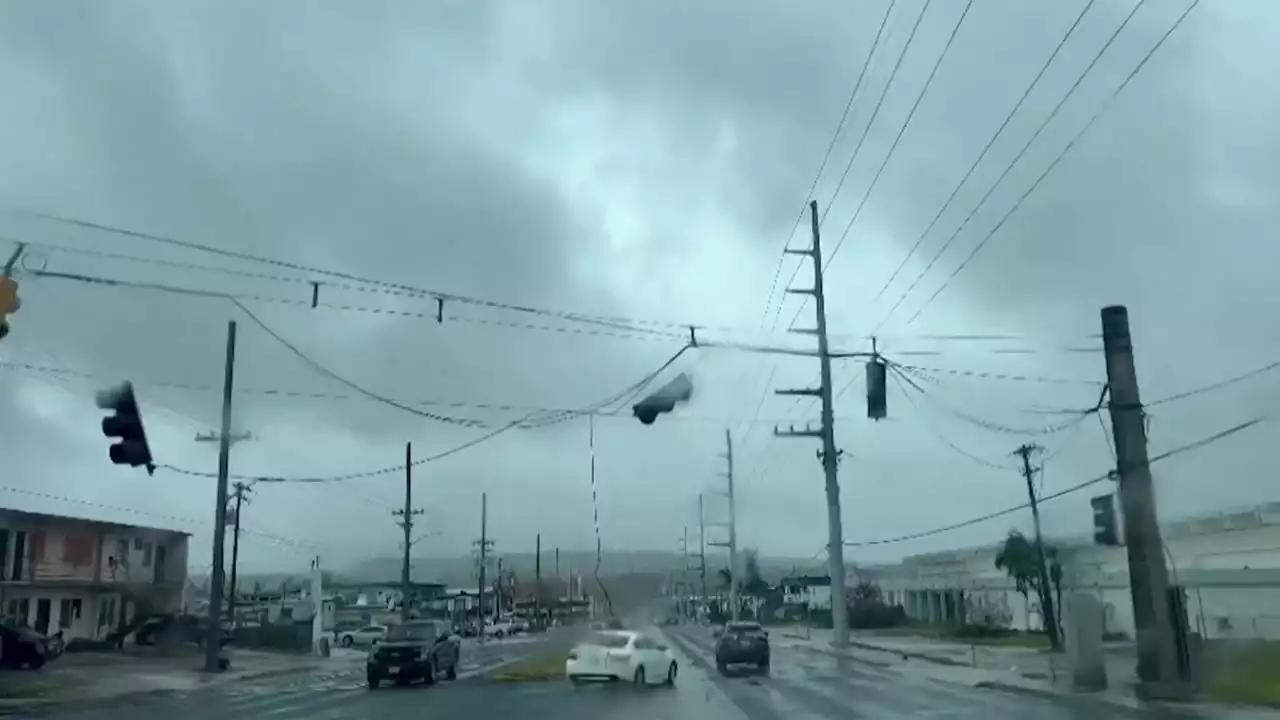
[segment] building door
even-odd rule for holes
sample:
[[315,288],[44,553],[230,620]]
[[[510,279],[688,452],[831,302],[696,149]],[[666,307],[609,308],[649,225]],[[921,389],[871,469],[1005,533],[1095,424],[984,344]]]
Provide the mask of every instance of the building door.
[[51,617],[51,600],[48,598],[38,598],[36,605],[36,616],[33,628],[39,633],[44,634],[48,633]]

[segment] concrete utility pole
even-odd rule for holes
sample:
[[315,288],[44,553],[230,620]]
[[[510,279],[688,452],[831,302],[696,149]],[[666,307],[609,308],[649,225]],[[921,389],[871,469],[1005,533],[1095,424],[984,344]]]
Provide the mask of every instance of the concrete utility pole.
[[708,543],[713,546],[727,548],[729,553],[729,569],[730,577],[729,590],[730,620],[736,622],[739,618],[738,588],[741,583],[737,559],[736,520],[734,489],[733,458],[731,432],[725,429],[726,452],[720,455],[727,461],[727,471],[723,474],[727,481],[727,489],[726,494],[729,507],[729,516],[727,524],[728,534],[728,541],[723,543]]
[[701,607],[705,608],[706,602],[708,597],[706,563],[706,543],[705,522],[704,501],[703,496],[700,492],[698,499],[699,531],[699,571],[701,583]]
[[410,601],[412,584],[411,579],[411,566],[410,555],[412,543],[411,536],[414,523],[412,518],[423,514],[425,510],[412,508],[412,454],[411,443],[407,442],[405,448],[405,496],[403,509],[392,512],[393,516],[400,518],[397,524],[402,526],[404,547],[402,558],[401,587],[402,592],[401,607],[401,621],[406,623],[410,618]]
[[1116,456],[1124,539],[1127,551],[1137,650],[1137,674],[1144,683],[1176,691],[1181,684],[1173,621],[1168,601],[1168,573],[1157,515],[1147,448],[1145,416],[1136,375],[1128,314],[1126,306],[1107,306],[1100,311],[1110,400],[1109,406]]
[[241,513],[243,505],[249,502],[248,495],[252,488],[247,483],[241,482],[235,482],[233,495],[235,502],[233,528],[233,542],[228,604],[228,614],[234,626],[235,620],[235,609],[237,598],[237,576],[239,543],[241,528]]
[[813,289],[786,289],[790,293],[813,295],[815,301],[816,329],[792,328],[793,332],[817,335],[821,384],[820,388],[777,390],[775,394],[813,396],[821,399],[821,428],[817,430],[773,429],[776,437],[819,437],[823,448],[818,454],[824,469],[828,519],[829,540],[827,549],[831,592],[833,631],[833,647],[842,648],[848,645],[848,622],[846,600],[846,581],[843,552],[843,536],[838,477],[838,461],[840,453],[835,447],[831,367],[826,321],[826,311],[817,201],[810,201],[812,244],[808,250],[785,249],[785,253],[809,256],[812,260],[814,283]]
[[223,588],[225,581],[225,542],[226,514],[228,502],[229,464],[236,337],[236,321],[228,321],[224,373],[224,381],[215,505],[215,515],[213,540],[212,577],[210,591],[207,633],[205,647],[205,671],[210,672],[219,672],[222,645],[223,611]]
[[1034,444],[1023,444],[1012,453],[1021,458],[1023,465],[1022,473],[1025,479],[1029,498],[1029,503],[1033,518],[1038,579],[1044,624],[1052,649],[1057,650],[1060,646],[1060,631],[1057,621],[1042,535],[1037,493],[1034,488],[1034,470],[1031,465],[1030,458],[1032,454],[1040,452],[1043,448]]

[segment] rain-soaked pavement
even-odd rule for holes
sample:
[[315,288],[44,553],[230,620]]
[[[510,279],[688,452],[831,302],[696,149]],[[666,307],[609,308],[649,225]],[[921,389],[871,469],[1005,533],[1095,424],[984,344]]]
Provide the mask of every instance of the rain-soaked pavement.
[[863,718],[882,720],[933,718],[1033,718],[1040,719],[1161,718],[1188,717],[1171,711],[1111,708],[1091,701],[1053,700],[943,682],[910,671],[782,645],[775,647],[771,674],[764,676],[721,677],[714,670],[711,636],[704,628],[667,628],[665,633],[682,666],[676,688],[635,688],[623,683],[575,687],[563,681],[520,684],[499,683],[485,678],[485,666],[511,656],[516,647],[479,649],[467,678],[432,686],[389,687],[370,692],[363,684],[362,667],[331,675],[224,685],[198,691],[130,701],[109,707],[52,713],[47,716],[67,720],[122,720],[142,717],[193,720],[227,720],[233,718],[271,718],[278,720],[371,720],[376,718],[441,717],[597,720],[813,720]]

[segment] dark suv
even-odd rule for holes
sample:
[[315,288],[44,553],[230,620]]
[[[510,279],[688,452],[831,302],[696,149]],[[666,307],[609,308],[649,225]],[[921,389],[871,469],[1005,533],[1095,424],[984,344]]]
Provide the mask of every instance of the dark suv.
[[732,622],[727,624],[723,630],[716,631],[717,641],[715,650],[717,669],[722,673],[727,673],[729,665],[752,664],[762,672],[768,672],[770,665],[770,648],[767,631],[758,623],[750,622]]
[[460,654],[460,641],[450,633],[447,623],[428,620],[417,620],[389,626],[384,638],[376,642],[369,652],[367,662],[367,680],[370,688],[377,688],[383,679],[393,679],[400,685],[420,678],[427,685],[433,684],[440,673],[450,680],[456,679]]

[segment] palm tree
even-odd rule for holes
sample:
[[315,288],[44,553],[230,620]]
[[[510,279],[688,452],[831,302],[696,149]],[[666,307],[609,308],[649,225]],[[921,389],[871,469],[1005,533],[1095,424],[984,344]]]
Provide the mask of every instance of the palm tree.
[[[1025,601],[1029,601],[1029,594],[1033,589],[1036,593],[1042,610],[1050,605],[1048,601],[1050,589],[1041,587],[1039,571],[1039,550],[1034,543],[1017,530],[1011,530],[995,558],[995,567],[1005,571],[1014,582],[1016,590],[1023,595]],[[1059,646],[1059,618],[1042,613],[1044,626],[1052,648],[1056,650]],[[1053,583],[1060,599],[1062,570],[1057,560],[1057,551],[1053,548],[1045,548],[1045,558],[1053,558],[1050,574],[1056,578]]]

